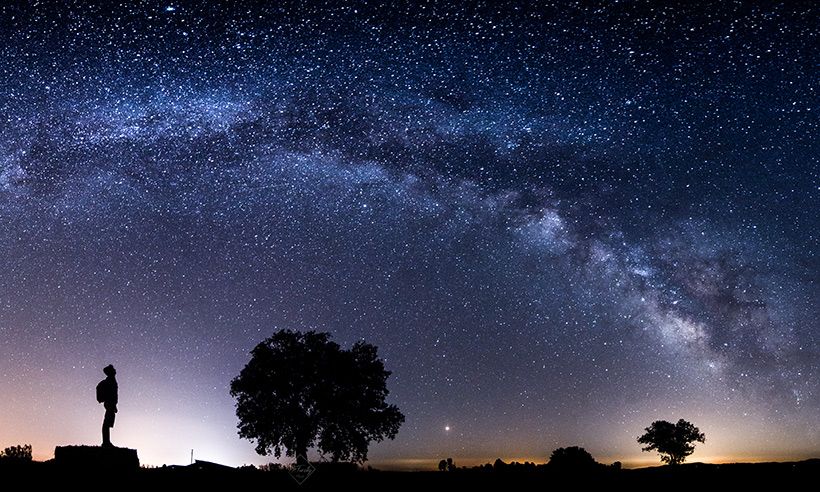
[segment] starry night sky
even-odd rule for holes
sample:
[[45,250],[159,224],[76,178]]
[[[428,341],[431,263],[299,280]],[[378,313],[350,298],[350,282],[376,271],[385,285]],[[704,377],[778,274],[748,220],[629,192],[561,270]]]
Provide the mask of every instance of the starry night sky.
[[692,460],[785,459],[820,455],[820,292],[818,288],[818,9],[809,2],[709,2],[662,6],[655,2],[591,2],[368,5],[234,2],[195,7],[180,3],[126,2],[121,6],[68,2],[0,5],[0,446],[32,442],[36,457],[48,458],[57,444],[97,443],[102,412],[93,390],[108,362],[118,367],[120,406],[113,443],[138,448],[144,464],[187,463],[193,447],[196,457],[231,464],[267,462],[239,437],[228,383],[249,359],[249,349],[279,328],[328,330],[344,347],[360,339],[376,344],[390,371],[390,398],[408,417],[395,440],[370,447],[374,465],[421,468],[451,455],[459,465],[499,458],[543,461],[558,446],[582,445],[601,461],[659,462],[634,441],[652,420],[687,418],[707,434]]

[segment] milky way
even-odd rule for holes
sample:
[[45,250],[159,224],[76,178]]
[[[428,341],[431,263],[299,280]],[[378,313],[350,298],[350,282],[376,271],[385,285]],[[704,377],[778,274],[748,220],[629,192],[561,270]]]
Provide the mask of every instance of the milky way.
[[138,2],[125,7],[61,3],[0,7],[0,254],[0,446],[32,441],[37,456],[48,457],[54,445],[96,441],[101,413],[91,394],[105,364],[117,365],[122,396],[114,443],[139,448],[144,463],[185,463],[192,447],[198,457],[232,464],[266,462],[238,437],[228,384],[247,360],[249,349],[278,328],[329,330],[343,346],[362,338],[377,345],[390,371],[390,398],[408,417],[396,440],[372,446],[371,459],[386,466],[419,466],[449,455],[462,462],[521,457],[542,461],[559,445],[583,445],[599,459],[638,462],[642,457],[635,438],[651,420],[688,418],[707,434],[694,459],[775,459],[814,455],[820,450],[820,365],[818,287],[817,9],[809,1],[774,5],[726,2],[662,7],[653,2],[439,5],[426,3],[392,8],[363,4],[191,5]]

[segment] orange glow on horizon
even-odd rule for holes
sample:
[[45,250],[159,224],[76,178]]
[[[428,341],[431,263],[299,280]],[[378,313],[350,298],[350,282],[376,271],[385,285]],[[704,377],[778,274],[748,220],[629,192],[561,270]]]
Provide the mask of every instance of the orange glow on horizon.
[[[725,464],[742,463],[788,462],[805,460],[820,457],[820,451],[814,453],[787,455],[760,455],[708,456],[686,462],[690,463]],[[365,464],[378,469],[396,471],[435,471],[441,458],[407,458],[401,459],[369,462]],[[642,458],[638,457],[620,458],[614,457],[595,458],[598,462],[607,465],[620,460],[624,469],[634,469],[661,466],[666,466],[660,460],[658,455]],[[455,456],[446,456],[453,458],[457,466],[471,467],[494,463],[497,458],[459,458]],[[500,457],[506,463],[517,462],[521,463],[530,462],[540,465],[548,462],[542,457]]]

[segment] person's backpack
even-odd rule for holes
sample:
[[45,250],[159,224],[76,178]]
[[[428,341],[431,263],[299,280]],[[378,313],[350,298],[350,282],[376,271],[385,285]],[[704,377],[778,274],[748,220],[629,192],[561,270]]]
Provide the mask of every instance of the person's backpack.
[[107,395],[107,387],[106,380],[101,380],[96,387],[96,398],[99,403],[105,402]]

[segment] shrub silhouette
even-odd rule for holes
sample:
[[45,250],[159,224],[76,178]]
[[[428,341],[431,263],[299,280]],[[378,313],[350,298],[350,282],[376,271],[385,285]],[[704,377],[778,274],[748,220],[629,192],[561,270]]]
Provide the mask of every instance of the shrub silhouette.
[[587,452],[583,447],[572,446],[571,447],[559,448],[553,451],[549,460],[548,465],[557,469],[566,470],[586,469],[595,467],[597,463],[590,453]]
[[695,447],[694,442],[705,443],[705,435],[690,422],[680,419],[675,425],[667,421],[656,421],[646,428],[644,434],[637,439],[638,443],[647,445],[641,451],[650,451],[655,450],[661,454],[661,460],[669,465],[679,464],[685,461],[686,457],[692,454]]
[[279,458],[284,448],[285,455],[305,459],[309,448],[314,447],[323,455],[330,455],[333,461],[346,460],[361,462],[366,461],[369,442],[395,437],[404,419],[397,406],[384,403],[387,395],[386,380],[390,374],[377,356],[377,347],[358,341],[347,351],[331,340],[328,333],[281,330],[259,344],[251,352],[251,359],[231,384],[230,393],[236,400],[239,436],[256,442],[256,451],[262,455],[272,454]]
[[32,461],[32,447],[29,443],[24,445],[18,445],[5,448],[0,454],[0,459],[10,462],[28,462]]

